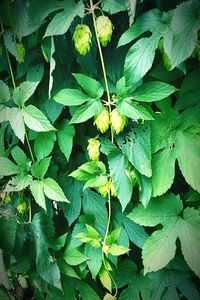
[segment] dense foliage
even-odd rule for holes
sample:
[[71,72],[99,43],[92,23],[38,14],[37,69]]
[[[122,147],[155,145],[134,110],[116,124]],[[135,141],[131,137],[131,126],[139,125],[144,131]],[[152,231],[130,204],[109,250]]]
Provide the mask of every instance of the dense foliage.
[[151,0],[103,0],[96,4],[91,0],[47,0],[3,0],[0,4],[1,27],[0,32],[0,186],[0,299],[75,300],[117,299],[122,300],[199,299],[200,255],[200,109],[199,99],[200,71],[200,44],[197,36],[200,26],[200,2],[196,0],[183,1]]

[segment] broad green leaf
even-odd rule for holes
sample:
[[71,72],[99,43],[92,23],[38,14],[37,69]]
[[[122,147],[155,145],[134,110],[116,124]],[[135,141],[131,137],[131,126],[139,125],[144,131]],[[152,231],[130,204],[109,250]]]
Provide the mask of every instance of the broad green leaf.
[[31,171],[32,175],[38,179],[43,179],[49,167],[51,160],[51,158],[44,158],[38,162],[33,164],[31,168]]
[[10,123],[11,126],[16,136],[24,143],[25,132],[25,128],[23,114],[22,110],[21,110],[17,108],[11,108],[10,113],[9,119]]
[[104,91],[103,88],[99,82],[94,79],[83,74],[73,74],[78,83],[82,88],[91,98],[98,99],[102,96]]
[[25,124],[31,129],[35,131],[42,132],[48,131],[55,130],[55,129],[50,123],[46,117],[39,109],[32,105],[28,105],[28,106],[23,108],[22,111],[22,112],[24,119]]
[[152,185],[151,178],[149,178],[145,176],[139,176],[139,180],[138,178],[140,188],[139,189],[139,199],[140,201],[143,205],[146,208],[148,205],[152,195]]
[[9,121],[10,117],[10,113],[12,109],[11,108],[0,104],[0,123],[4,122]]
[[87,260],[87,264],[90,271],[92,275],[93,279],[95,279],[100,270],[100,269],[102,265],[102,251],[101,247],[97,248],[92,247],[90,244],[86,244],[85,246],[84,253],[89,259]]
[[157,198],[152,198],[146,210],[141,204],[132,210],[132,211],[128,216],[131,220],[143,226],[155,226],[159,224],[160,223],[164,225],[169,223],[174,220],[178,214],[182,211],[183,207],[182,201],[181,201],[179,196],[176,196],[172,194],[168,194]]
[[0,80],[0,103],[4,104],[10,100],[10,92],[9,88],[6,83],[3,82],[5,81]]
[[28,171],[29,169],[29,162],[26,155],[22,149],[20,147],[16,146],[13,149],[12,147],[11,154],[12,156],[15,161],[20,168],[20,169],[24,171]]
[[100,100],[97,100],[93,99],[95,100],[90,100],[85,104],[80,106],[73,115],[72,120],[71,118],[71,123],[81,123],[86,121],[94,116],[99,114],[101,112],[102,108],[102,104]]
[[73,278],[77,278],[80,279],[80,278],[71,266],[66,263],[65,263],[64,259],[59,259],[58,262],[58,264],[61,274],[63,274]]
[[168,84],[163,82],[152,81],[143,84],[136,89],[133,93],[132,95],[135,100],[145,102],[150,102],[159,101],[167,97],[176,91],[176,88],[171,85]]
[[81,280],[77,280],[76,283],[77,287],[78,286],[81,296],[83,300],[100,300],[100,297],[98,295],[88,284]]
[[192,186],[193,189],[198,191],[200,194],[200,178],[199,174],[200,166],[200,137],[198,136],[192,135],[185,133],[179,132],[177,136],[176,143],[176,149],[179,166],[184,177],[188,184]]
[[88,162],[79,167],[78,169],[72,172],[72,173],[68,175],[71,176],[78,180],[83,181],[89,180],[91,178],[98,175],[103,174],[105,175],[106,173],[106,167],[103,162],[99,161],[91,161],[89,162]]
[[22,83],[15,89],[14,88],[13,95],[13,100],[18,106],[23,107],[25,102],[32,96],[36,89],[39,83],[40,82],[32,82],[26,81]]
[[56,135],[54,131],[50,131],[48,132],[39,132],[34,142],[34,151],[38,160],[40,160],[46,157],[52,152],[56,139]]
[[93,177],[88,180],[87,181],[84,186],[84,190],[89,187],[98,187],[106,185],[108,181],[108,179],[107,175],[100,175],[102,174],[98,175],[94,177]]
[[171,186],[173,182],[175,174],[176,149],[169,147],[153,155],[152,160],[152,181],[153,195],[154,197],[159,196],[165,193]]
[[141,105],[131,100],[131,98],[125,98],[117,104],[116,108],[119,113],[133,119],[134,120],[142,119],[143,120],[153,120],[153,118],[149,112]]
[[73,143],[73,139],[75,134],[75,130],[73,125],[69,124],[69,121],[67,120],[63,120],[59,125],[57,133],[58,137],[58,143],[60,148],[62,152],[65,156],[68,161],[69,161],[70,156],[72,149]]
[[12,161],[5,157],[0,157],[0,176],[8,176],[16,174],[18,174],[19,170],[17,165],[15,165]]
[[110,152],[108,156],[108,160],[110,172],[113,181],[116,188],[117,195],[120,201],[122,208],[123,211],[129,202],[130,202],[132,194],[132,182],[130,178],[127,173],[126,166],[127,168],[127,158],[117,149],[115,150]]
[[111,292],[112,292],[112,281],[109,275],[109,274],[105,268],[102,268],[99,273],[99,278],[102,284],[105,288]]
[[110,14],[114,14],[122,11],[126,11],[127,9],[125,2],[126,1],[110,0],[104,0],[101,2],[101,6],[103,10],[104,11],[108,12]]
[[24,62],[25,54],[25,49],[23,44],[17,42],[16,39],[15,33],[10,30],[7,30],[4,35],[4,41],[6,49],[14,56],[19,63],[23,63]]
[[42,183],[40,181],[36,181],[36,180],[32,182],[30,186],[30,190],[34,198],[34,199],[39,206],[41,206],[45,211],[46,209],[46,203],[45,199],[44,190]]
[[109,236],[107,237],[106,242],[107,245],[110,245],[117,241],[119,237],[121,232],[121,228],[116,228],[118,229],[113,230]]
[[108,216],[107,217],[107,212],[105,204],[105,198],[102,197],[98,194],[94,192],[89,189],[88,189],[84,191],[83,198],[82,203],[83,201],[83,212],[88,215],[93,216],[95,221],[95,227],[98,228],[98,232],[102,234],[103,237],[105,234]]
[[75,4],[73,0],[69,0],[66,5],[65,9],[61,12],[57,13],[53,18],[48,25],[45,33],[45,37],[50,36],[57,35],[61,35],[65,33],[69,28],[76,15],[81,13],[80,17],[82,17],[84,13],[84,10],[82,9],[78,11],[79,6],[80,8],[80,3],[76,5]]
[[151,154],[150,133],[150,129],[149,127],[144,125],[139,125],[141,126],[134,127],[127,133],[126,134],[123,138],[119,137],[118,142],[118,144],[120,148],[127,157],[131,164],[142,174],[148,177],[151,177],[152,173],[151,166]]
[[174,217],[173,219],[172,217],[170,224],[162,229],[162,230],[155,231],[147,240],[144,244],[142,252],[143,263],[144,265],[144,275],[149,272],[156,271],[161,269],[167,265],[174,257],[175,255],[176,247],[177,231],[176,224],[178,220],[178,217]]
[[9,217],[5,215],[5,218],[1,213],[0,222],[0,233],[1,237],[0,244],[0,249],[2,249],[4,253],[4,260],[5,258],[7,262],[9,262],[11,253],[14,248],[16,239],[17,227],[17,221],[16,217],[11,215]]
[[31,225],[33,240],[35,245],[36,257],[36,263],[37,271],[42,278],[51,285],[61,290],[61,284],[60,271],[56,262],[50,254],[48,250],[50,243],[49,239],[53,237],[54,231],[53,223],[47,214],[42,213],[44,212],[39,212],[34,215]]
[[111,245],[108,250],[108,253],[114,256],[119,256],[127,253],[130,249],[127,248],[121,245],[118,245],[114,243],[114,244]]
[[63,190],[67,198],[70,201],[70,205],[67,204],[62,202],[59,203],[59,207],[63,210],[65,216],[70,226],[80,214],[81,209],[82,191],[82,183],[74,179],[67,176],[64,176],[61,182],[60,180],[61,185],[62,183]]
[[90,97],[82,92],[82,91],[75,89],[63,89],[58,92],[58,93],[53,96],[53,98],[55,101],[64,105],[71,106],[75,106],[80,105],[89,100],[90,100]]
[[163,30],[164,25],[161,20],[162,14],[158,9],[153,9],[141,15],[136,21],[128,30],[124,32],[120,38],[118,43],[118,47],[125,45],[135,39],[146,31],[150,31],[152,32],[159,31]]
[[163,297],[166,299],[179,299],[179,291],[189,300],[198,300],[199,298],[199,294],[193,282],[190,277],[189,278],[188,272],[178,272],[173,270],[169,270],[165,269],[154,273],[151,273],[149,277],[151,283],[152,293],[152,299],[156,299],[157,300],[162,298]]
[[183,214],[183,218],[179,224],[178,229],[178,236],[180,240],[181,244],[181,248],[184,258],[191,269],[195,272],[198,277],[200,277],[200,217],[199,212],[194,210],[194,208],[186,208]]
[[55,241],[53,245],[53,249],[56,251],[57,251],[61,250],[64,246],[66,242],[67,233],[64,234],[58,237]]
[[4,191],[8,193],[13,192],[21,191],[27,188],[32,182],[32,176],[27,174],[25,175],[22,170],[22,172],[19,174],[11,178],[12,179],[8,181],[4,189]]
[[198,15],[200,11],[200,6],[199,1],[195,0],[191,0],[182,3],[176,8],[173,15],[172,28],[175,34],[172,42],[171,51],[169,54],[169,56],[172,62],[172,69],[178,65],[183,61],[189,57],[190,57],[195,47],[195,44],[198,38],[198,31],[200,28],[200,21]]
[[43,179],[41,182],[44,189],[45,196],[52,200],[64,202],[69,202],[67,198],[65,196],[61,188],[56,181],[51,178],[45,178],[47,179]]
[[87,224],[86,223],[87,233],[81,232],[80,233],[76,235],[76,238],[80,240],[82,242],[90,245],[95,248],[99,248],[100,247],[100,243],[101,237],[97,231],[91,226]]
[[131,85],[138,82],[147,73],[151,67],[152,66],[155,55],[155,51],[157,47],[160,36],[159,34],[155,34],[148,38],[142,38],[133,45],[129,50],[126,56],[124,70],[125,68],[125,76],[127,83]]
[[82,263],[88,259],[89,258],[76,249],[66,249],[64,253],[64,260],[70,265],[74,266],[78,265]]

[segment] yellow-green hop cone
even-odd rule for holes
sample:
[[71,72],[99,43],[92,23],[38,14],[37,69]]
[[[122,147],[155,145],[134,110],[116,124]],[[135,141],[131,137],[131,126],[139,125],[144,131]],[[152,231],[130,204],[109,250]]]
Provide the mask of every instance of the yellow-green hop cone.
[[107,293],[104,297],[103,300],[116,300],[116,298],[110,294]]
[[115,186],[111,180],[110,186],[111,196],[116,197],[117,195]]
[[90,51],[91,41],[91,37],[92,35],[90,29],[87,25],[78,24],[74,33],[73,38],[75,44],[75,48],[81,55],[85,55]]
[[88,145],[87,147],[89,158],[94,161],[94,160],[98,160],[99,158],[100,153],[99,151],[100,143],[97,139],[93,138],[92,138],[88,140]]
[[111,22],[108,17],[104,16],[99,16],[96,21],[97,33],[99,39],[103,47],[104,45],[104,48],[111,39],[113,29],[111,28],[113,27]]
[[95,115],[94,121],[94,125],[95,123],[98,129],[101,133],[105,133],[108,130],[110,121],[108,109],[104,107],[101,112],[101,113],[96,116]]
[[27,209],[27,207],[26,202],[22,200],[22,202],[21,200],[19,205],[18,203],[17,210],[19,213],[20,214],[22,214],[23,215]]
[[98,190],[99,194],[103,197],[106,197],[108,194],[110,190],[110,185],[109,181],[104,185],[99,187]]
[[122,115],[115,109],[111,112],[111,114],[110,118],[111,126],[112,128],[115,133],[118,134],[122,131],[123,131],[124,128],[126,124],[127,119],[126,116]]

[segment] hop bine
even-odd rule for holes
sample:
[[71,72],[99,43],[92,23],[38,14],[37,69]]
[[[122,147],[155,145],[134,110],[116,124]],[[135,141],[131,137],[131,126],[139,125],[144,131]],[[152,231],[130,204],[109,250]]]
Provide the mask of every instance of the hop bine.
[[73,38],[75,44],[75,48],[81,55],[85,55],[90,51],[91,41],[91,37],[92,35],[90,29],[87,25],[78,24],[74,33]]
[[101,44],[105,47],[107,44],[111,39],[112,34],[113,30],[113,27],[111,22],[108,17],[104,16],[101,16],[96,19],[97,34]]

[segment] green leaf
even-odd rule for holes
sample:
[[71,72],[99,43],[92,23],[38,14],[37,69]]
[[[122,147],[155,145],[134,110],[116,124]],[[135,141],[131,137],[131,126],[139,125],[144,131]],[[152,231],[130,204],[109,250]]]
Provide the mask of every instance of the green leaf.
[[109,275],[109,274],[105,268],[102,268],[100,272],[99,273],[99,278],[102,284],[105,288],[111,292],[112,292],[112,281]]
[[23,45],[23,44],[16,42],[16,38],[15,34],[11,30],[7,30],[4,35],[4,41],[6,49],[14,56],[19,63],[23,63],[24,62],[25,54],[25,49]]
[[57,238],[54,243],[53,246],[54,251],[58,251],[62,249],[64,246],[66,242],[67,233],[66,233],[62,235]]
[[101,112],[102,108],[102,104],[100,100],[95,100],[89,100],[86,104],[82,105],[77,109],[73,115],[72,120],[71,118],[71,123],[81,123],[86,121],[94,116],[99,114]]
[[1,237],[0,244],[0,249],[2,249],[4,253],[4,260],[5,258],[7,262],[9,262],[10,256],[14,247],[16,238],[17,226],[18,226],[16,217],[11,215],[10,216],[6,216],[6,214],[4,218],[1,214],[0,219],[0,233]]
[[69,0],[67,3],[67,7],[61,12],[57,13],[53,18],[48,25],[45,33],[45,37],[50,36],[57,35],[61,35],[65,33],[69,28],[76,15],[80,15],[80,17],[82,17],[84,13],[84,7],[79,5],[81,4],[79,2],[76,6],[73,0]]
[[58,266],[56,262],[50,254],[48,250],[48,249],[50,245],[49,237],[51,237],[54,233],[53,223],[51,219],[45,214],[41,212],[34,214],[34,216],[31,225],[36,254],[36,262],[37,270],[39,274],[42,278],[44,280],[55,287],[61,290],[60,273]]
[[34,142],[34,151],[38,160],[40,161],[42,159],[48,156],[52,151],[54,147],[54,144],[56,140],[56,135],[54,131],[51,131],[47,132],[39,132]]
[[71,176],[78,180],[83,181],[89,180],[91,178],[95,176],[103,174],[105,175],[106,173],[106,168],[103,162],[99,161],[91,161],[89,162],[88,162],[79,167],[78,169],[72,172],[72,173],[68,175]]
[[72,149],[73,143],[73,139],[75,134],[75,130],[73,125],[69,124],[69,121],[67,120],[63,120],[59,125],[57,133],[58,135],[58,143],[60,148],[62,152],[65,156],[68,161],[69,161],[70,156]]
[[153,9],[141,15],[136,21],[128,30],[124,32],[120,38],[118,43],[118,47],[125,45],[135,39],[146,31],[150,31],[155,33],[156,31],[161,32],[163,29],[164,24],[161,21],[162,13],[157,9]]
[[155,197],[164,194],[171,186],[173,182],[175,174],[176,149],[169,147],[153,155],[152,160],[152,178],[153,196]]
[[34,198],[34,199],[38,205],[42,207],[45,211],[46,209],[46,203],[45,199],[44,190],[42,183],[39,181],[33,181],[30,186],[30,190]]
[[108,252],[108,253],[114,256],[119,256],[127,253],[130,249],[127,248],[121,245],[113,244],[109,247]]
[[17,146],[16,145],[13,149],[12,147],[11,154],[12,156],[15,161],[19,167],[21,172],[21,170],[24,171],[28,171],[30,167],[29,164],[29,162],[26,155],[22,149]]
[[192,1],[187,1],[180,4],[175,10],[173,15],[172,28],[175,34],[172,43],[171,48],[171,52],[169,52],[169,56],[172,62],[172,69],[178,65],[186,59],[191,56],[198,38],[198,31],[200,28],[200,23],[198,15],[200,11],[200,6],[199,1],[191,0]]
[[86,244],[85,246],[84,253],[89,259],[87,260],[87,264],[90,271],[92,275],[92,278],[95,280],[96,277],[99,272],[102,265],[102,251],[101,247],[97,248],[92,247],[90,244]]
[[18,171],[18,166],[16,165],[11,161],[8,158],[4,157],[0,157],[0,176],[9,176],[11,175],[18,174],[19,170]]
[[3,82],[5,81],[0,80],[0,103],[4,104],[10,100],[10,92],[9,88],[6,83]]
[[200,166],[200,137],[198,136],[192,135],[185,133],[179,132],[177,136],[176,143],[176,149],[179,166],[184,177],[188,184],[192,186],[193,189],[198,191],[200,194],[200,178],[199,174]]
[[57,94],[53,96],[53,98],[55,101],[64,105],[71,106],[75,106],[80,105],[89,100],[90,100],[90,97],[82,92],[82,91],[75,89],[61,89]]
[[117,104],[116,108],[119,113],[133,119],[134,120],[142,119],[143,120],[153,120],[153,118],[149,112],[141,105],[135,102],[133,102],[131,98],[125,98]]
[[51,158],[44,158],[38,162],[33,164],[31,168],[31,174],[38,179],[43,179],[49,167],[51,160]]
[[100,243],[101,237],[97,231],[91,226],[87,224],[86,223],[87,233],[81,232],[80,233],[76,235],[76,238],[80,240],[82,242],[90,245],[95,248],[99,248],[100,247]]
[[112,177],[112,179],[116,188],[117,195],[120,201],[122,208],[123,211],[129,202],[130,202],[132,194],[132,182],[130,178],[127,173],[126,166],[127,168],[127,158],[117,149],[115,150],[110,152],[108,156],[108,160],[110,172]]
[[151,81],[143,84],[140,86],[134,91],[132,95],[135,100],[145,102],[150,102],[159,101],[167,97],[176,91],[176,88],[166,83],[162,82]]
[[21,191],[27,188],[32,182],[32,176],[27,174],[25,175],[22,170],[22,172],[16,176],[12,177],[11,180],[8,181],[4,189],[4,191],[8,193],[12,192]]
[[113,230],[109,236],[107,237],[106,241],[106,245],[110,245],[117,241],[121,233],[121,228],[116,228],[118,229]]
[[98,187],[106,185],[108,181],[108,179],[107,175],[98,175],[94,177],[93,177],[88,180],[87,181],[84,186],[84,190],[89,187]]
[[32,82],[26,81],[22,83],[18,86],[18,87],[14,89],[13,94],[13,100],[18,106],[23,107],[25,102],[32,96],[36,89],[39,83],[40,82]]
[[50,54],[50,63],[49,78],[49,83],[48,92],[49,98],[51,97],[51,93],[53,86],[53,76],[52,74],[55,69],[56,65],[56,62],[53,56],[55,52],[55,46],[53,37],[51,37],[51,41]]
[[70,265],[74,266],[78,265],[82,263],[88,259],[88,257],[87,257],[76,249],[66,249],[64,253],[64,260]]
[[184,211],[183,215],[183,219],[179,224],[177,231],[178,231],[178,236],[180,240],[181,244],[181,249],[185,260],[190,267],[195,273],[199,278],[200,276],[200,236],[199,232],[200,228],[200,217],[199,212],[194,210],[194,208],[186,208]]
[[99,296],[98,295],[88,284],[81,280],[78,280],[76,283],[77,287],[78,286],[81,296],[83,300],[100,300]]
[[43,179],[41,182],[44,189],[45,196],[52,200],[64,202],[69,202],[69,201],[65,196],[61,188],[56,181],[51,178],[45,178],[47,179]]
[[55,129],[50,123],[46,117],[39,109],[32,105],[28,105],[28,106],[23,108],[22,111],[24,119],[25,124],[31,129],[35,131],[42,132],[48,131],[55,130]]
[[102,96],[104,91],[103,88],[99,82],[94,79],[83,74],[73,74],[78,83],[82,88],[91,98],[98,99]]
[[128,216],[131,220],[143,226],[155,226],[159,224],[160,223],[164,225],[169,223],[174,220],[181,211],[182,211],[183,207],[182,201],[181,201],[179,196],[176,196],[172,194],[168,194],[163,196],[151,199],[151,200],[147,208],[144,208],[141,204],[132,210],[132,211]]
[[139,199],[140,201],[143,205],[146,208],[148,205],[152,195],[152,184],[151,179],[145,176],[139,176],[139,187],[140,185],[139,192]]
[[103,10],[103,11],[108,12],[110,14],[114,14],[122,11],[126,11],[127,9],[125,2],[126,1],[110,0],[104,0],[101,2],[101,6]]
[[9,121],[10,117],[10,113],[12,110],[11,108],[0,104],[0,123],[4,122]]
[[10,123],[11,126],[16,136],[24,143],[25,132],[25,128],[23,114],[22,110],[21,110],[17,108],[11,108],[10,113],[9,119]]
[[176,249],[177,230],[176,229],[177,217],[171,219],[170,225],[166,226],[162,230],[156,231],[152,234],[150,238],[148,238],[143,247],[142,255],[144,267],[144,275],[149,272],[156,271],[161,269],[164,267],[174,258]]
[[160,36],[155,34],[148,38],[142,38],[133,45],[129,50],[126,57],[125,62],[125,76],[127,83],[131,85],[138,82],[147,73],[151,67],[152,66],[155,55],[155,51],[157,47]]
[[142,174],[148,177],[151,177],[152,173],[151,166],[151,152],[150,133],[150,129],[148,126],[144,125],[139,125],[141,126],[136,126],[131,129],[123,138],[121,137],[118,138],[118,144],[120,148],[127,157],[131,164]]

